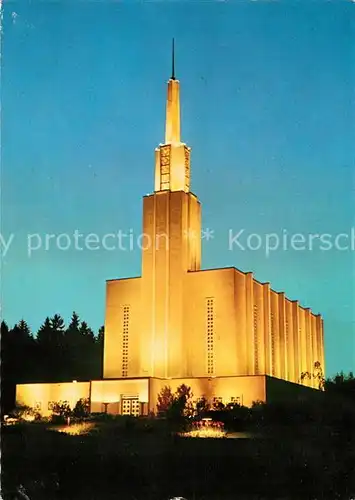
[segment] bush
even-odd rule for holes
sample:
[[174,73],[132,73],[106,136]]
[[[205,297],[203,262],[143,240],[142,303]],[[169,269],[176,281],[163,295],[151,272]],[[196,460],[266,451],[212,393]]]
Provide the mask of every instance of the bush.
[[10,416],[11,416],[20,420],[26,421],[30,421],[39,420],[41,417],[39,413],[39,412],[28,406],[17,403],[13,411],[12,411]]
[[182,383],[177,389],[175,393],[173,394],[169,386],[165,386],[158,395],[158,402],[157,406],[158,416],[162,416],[166,418],[175,425],[183,424],[186,417],[192,417],[195,411],[192,402],[192,395],[191,388]]
[[51,419],[52,423],[58,424],[65,423],[69,417],[73,416],[72,415],[72,411],[68,403],[67,403],[61,401],[54,403],[54,404],[52,408],[52,414]]
[[198,417],[202,417],[206,415],[210,409],[210,406],[207,399],[205,397],[201,397],[196,403],[196,413]]
[[77,401],[72,413],[73,417],[77,418],[78,419],[86,418],[89,416],[90,412],[90,406],[89,399],[87,398],[82,398]]

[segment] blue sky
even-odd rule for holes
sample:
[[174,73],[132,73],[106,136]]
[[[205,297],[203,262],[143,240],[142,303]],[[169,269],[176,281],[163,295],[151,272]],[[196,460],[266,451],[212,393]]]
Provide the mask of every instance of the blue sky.
[[3,258],[2,277],[3,316],[11,325],[23,317],[35,331],[47,315],[62,314],[67,321],[74,309],[96,330],[104,321],[105,279],[140,275],[140,251],[136,244],[134,250],[61,250],[52,243],[27,255],[28,234],[37,234],[44,242],[45,234],[95,233],[101,236],[121,230],[139,235],[141,228],[142,196],[153,191],[154,148],[164,140],[164,111],[167,79],[170,75],[170,49],[172,35],[176,40],[176,73],[181,82],[183,140],[192,148],[192,187],[203,205],[203,227],[214,229],[214,238],[203,242],[203,268],[233,266],[246,271],[252,270],[259,281],[270,281],[273,289],[286,291],[287,296],[325,316],[326,374],[355,369],[354,251],[334,249],[277,250],[266,256],[264,247],[258,250],[229,248],[229,229],[234,234],[244,228],[244,238],[255,232],[263,239],[268,234],[330,234],[351,233],[354,222],[354,6],[349,2],[181,2],[106,2],[7,2],[4,7],[2,58],[2,236],[7,240],[13,234],[10,247]]

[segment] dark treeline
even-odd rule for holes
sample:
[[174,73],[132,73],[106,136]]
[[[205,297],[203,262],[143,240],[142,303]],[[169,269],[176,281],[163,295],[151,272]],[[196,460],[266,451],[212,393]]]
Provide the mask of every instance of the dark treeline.
[[11,329],[3,320],[1,327],[1,410],[5,413],[11,410],[15,403],[15,390],[16,384],[42,382],[60,382],[64,381],[102,379],[103,345],[104,328],[102,326],[96,336],[85,321],[81,321],[78,315],[74,311],[67,327],[62,317],[56,313],[52,318],[47,317],[36,334],[31,331],[26,321],[22,320]]

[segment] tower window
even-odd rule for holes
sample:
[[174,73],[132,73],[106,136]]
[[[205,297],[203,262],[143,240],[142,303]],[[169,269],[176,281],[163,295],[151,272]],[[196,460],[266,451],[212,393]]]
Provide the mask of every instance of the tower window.
[[287,319],[286,318],[285,325],[285,349],[289,348],[288,347],[289,337],[289,324]]
[[169,173],[166,173],[161,175],[161,190],[167,190],[169,189],[170,181],[170,177]]
[[206,340],[207,362],[207,375],[214,375],[214,298],[206,298]]
[[130,310],[130,306],[123,306],[123,317],[122,340],[122,377],[127,377],[128,373],[128,359],[129,337],[129,332]]
[[257,325],[258,313],[258,309],[256,304],[254,304],[253,311],[253,323],[254,343],[254,364],[255,374],[257,374],[259,370],[258,348],[258,336]]
[[161,175],[168,175],[169,173],[169,163],[162,163],[161,168]]
[[[290,368],[288,356],[289,350],[289,324],[287,318],[285,318],[284,327],[284,354],[283,354],[285,362],[285,372],[286,378],[290,378]],[[286,317],[286,312],[285,315]]]
[[167,183],[169,183],[169,173],[165,173],[161,175],[161,180],[162,184]]
[[168,190],[170,187],[170,145],[166,145],[160,148],[160,189],[163,190]]
[[275,321],[274,314],[275,313],[271,312],[271,354],[272,374],[275,374]]

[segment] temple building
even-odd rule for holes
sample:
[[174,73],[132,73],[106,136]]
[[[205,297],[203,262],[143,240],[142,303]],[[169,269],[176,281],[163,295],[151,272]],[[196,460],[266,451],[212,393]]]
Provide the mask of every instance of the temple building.
[[313,373],[314,363],[319,362],[324,372],[323,319],[295,301],[288,299],[284,293],[272,290],[270,284],[257,281],[251,272],[245,273],[235,268],[201,269],[201,205],[199,199],[191,190],[191,148],[181,141],[180,124],[180,83],[175,77],[173,61],[173,71],[167,87],[165,142],[155,149],[154,193],[143,197],[142,276],[107,281],[104,350],[103,379],[84,382],[78,381],[48,384],[25,384],[17,386],[16,400],[38,409],[44,415],[48,414],[54,402],[67,401],[73,407],[79,398],[89,398],[92,412],[105,412],[137,415],[155,411],[158,393],[166,384],[174,390],[183,383],[191,387],[195,399],[205,397],[211,402],[237,402],[249,406],[256,400],[265,401],[309,391],[304,385],[317,388],[317,380],[311,379],[300,384],[301,372]]

